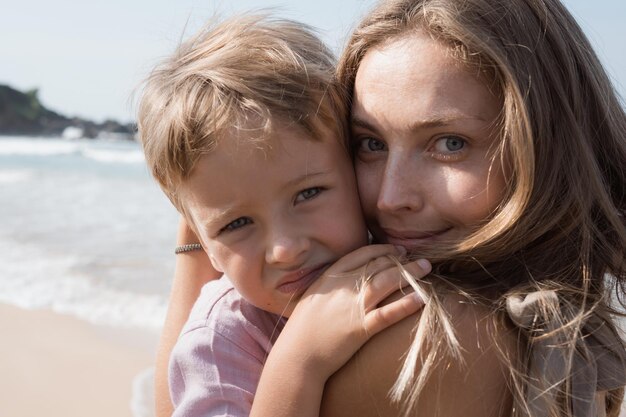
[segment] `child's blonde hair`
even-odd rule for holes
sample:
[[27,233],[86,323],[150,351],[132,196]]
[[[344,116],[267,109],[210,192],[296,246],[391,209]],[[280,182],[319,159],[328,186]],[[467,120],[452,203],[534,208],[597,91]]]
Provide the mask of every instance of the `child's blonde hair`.
[[242,131],[252,140],[264,140],[281,124],[294,125],[304,129],[313,139],[318,138],[322,126],[328,128],[342,140],[346,137],[345,103],[334,80],[335,59],[332,53],[308,26],[290,20],[273,18],[263,14],[242,14],[205,28],[178,47],[174,54],[155,67],[146,82],[139,105],[138,118],[139,135],[150,170],[168,197],[180,212],[185,214],[185,207],[180,198],[179,187],[188,178],[199,156],[211,152],[217,142]]
[[[506,166],[508,186],[505,197],[493,215],[471,235],[453,245],[419,254],[441,262],[434,269],[456,288],[462,287],[482,299],[495,310],[504,310],[510,297],[538,290],[554,290],[559,296],[558,310],[541,297],[536,300],[541,305],[533,329],[524,334],[529,349],[545,335],[535,332],[548,321],[561,323],[552,331],[560,333],[570,372],[577,352],[590,353],[580,344],[591,336],[587,326],[591,316],[599,318],[603,332],[612,334],[614,343],[606,348],[622,358],[624,346],[616,334],[610,303],[611,287],[622,301],[626,279],[626,230],[624,216],[626,209],[626,116],[606,74],[579,26],[559,0],[387,0],[379,3],[355,30],[339,63],[338,77],[351,96],[360,62],[369,50],[420,31],[449,46],[449,51],[502,99],[502,112],[499,121],[502,139],[492,154]],[[524,415],[530,409],[523,397],[532,381],[522,379],[527,364],[510,359],[516,399],[515,415]],[[548,415],[571,415],[572,385],[576,382],[568,377],[557,385],[544,389],[559,391]],[[415,401],[428,369],[413,384],[408,362],[395,393],[409,391],[409,406]],[[435,297],[422,316],[425,321],[446,323]],[[618,414],[621,390],[612,390],[607,403],[608,414]],[[431,363],[437,352],[434,347],[426,355],[425,363]],[[442,330],[441,335],[454,340],[453,336]],[[438,337],[428,332],[428,339]]]

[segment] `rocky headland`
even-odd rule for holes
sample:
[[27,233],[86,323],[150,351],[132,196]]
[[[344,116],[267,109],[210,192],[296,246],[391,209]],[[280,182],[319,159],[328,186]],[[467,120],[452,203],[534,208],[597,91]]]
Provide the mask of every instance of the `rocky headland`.
[[99,138],[134,139],[136,128],[134,123],[122,124],[114,120],[109,120],[99,123],[76,117],[70,118],[44,107],[38,98],[38,89],[22,92],[7,85],[0,84],[0,135],[16,135],[43,136],[77,138]]

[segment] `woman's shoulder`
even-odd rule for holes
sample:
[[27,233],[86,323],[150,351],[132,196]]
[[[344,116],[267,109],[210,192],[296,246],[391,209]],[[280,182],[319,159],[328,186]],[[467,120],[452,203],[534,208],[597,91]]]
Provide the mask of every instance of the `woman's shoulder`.
[[[441,302],[448,314],[462,353],[462,361],[444,355],[436,362],[420,396],[413,414],[434,416],[438,415],[450,417],[495,416],[510,415],[511,397],[508,386],[509,377],[508,368],[502,358],[501,351],[510,356],[517,353],[517,333],[492,311],[480,305],[469,303],[459,295],[449,295]],[[322,407],[322,416],[373,416],[380,417],[401,415],[401,405],[390,403],[389,393],[398,375],[413,337],[415,326],[423,319],[420,312],[377,334],[340,370],[327,382]],[[426,338],[426,343],[439,343],[443,340],[430,340]],[[421,370],[423,364],[417,361],[416,372]],[[352,410],[348,415],[345,410]]]

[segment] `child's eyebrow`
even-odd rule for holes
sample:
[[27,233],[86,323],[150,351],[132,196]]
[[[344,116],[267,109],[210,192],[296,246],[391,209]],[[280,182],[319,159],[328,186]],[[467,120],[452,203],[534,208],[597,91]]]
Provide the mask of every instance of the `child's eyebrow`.
[[233,205],[219,210],[215,210],[210,213],[199,220],[198,224],[201,224],[205,231],[209,231],[214,228],[218,227],[221,228],[226,220],[232,217],[238,208]]
[[307,172],[285,183],[284,189],[285,188],[295,187],[307,181],[329,174],[332,171],[328,170],[320,170],[322,171]]

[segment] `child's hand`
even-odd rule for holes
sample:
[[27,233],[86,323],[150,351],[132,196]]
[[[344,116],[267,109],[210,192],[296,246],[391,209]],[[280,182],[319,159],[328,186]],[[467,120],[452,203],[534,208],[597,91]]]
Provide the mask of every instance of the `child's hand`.
[[[346,255],[329,268],[305,293],[294,310],[273,349],[280,351],[279,357],[297,364],[307,374],[324,381],[344,364],[371,336],[417,311],[423,306],[423,302],[409,286],[404,296],[380,306],[378,305],[393,293],[410,285],[403,279],[397,264],[390,257],[404,254],[403,250],[390,245],[371,245]],[[432,268],[427,261],[421,260],[404,265],[405,270],[414,277],[418,279],[429,273]],[[364,286],[361,294],[359,289]]]

